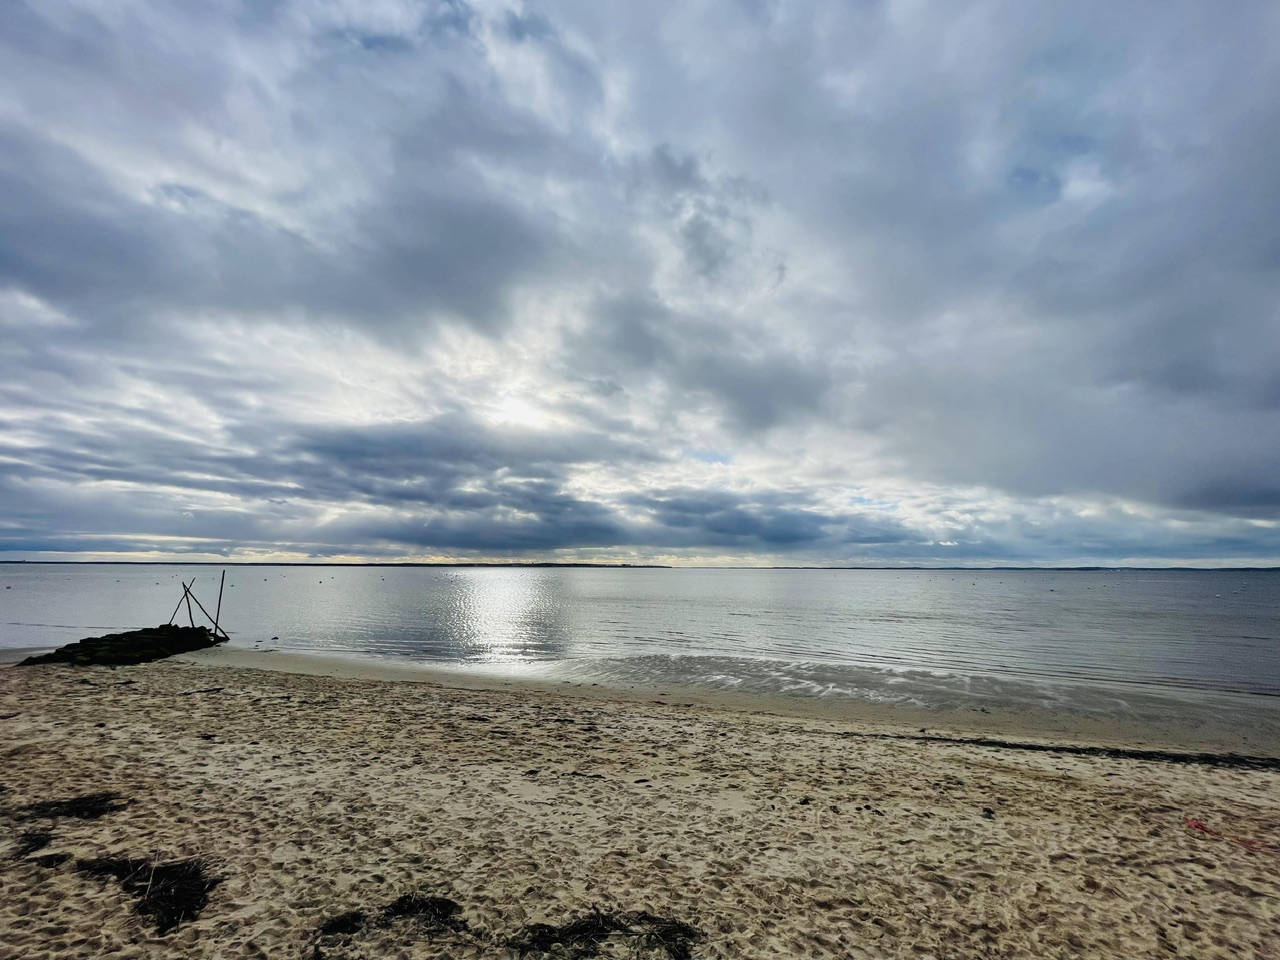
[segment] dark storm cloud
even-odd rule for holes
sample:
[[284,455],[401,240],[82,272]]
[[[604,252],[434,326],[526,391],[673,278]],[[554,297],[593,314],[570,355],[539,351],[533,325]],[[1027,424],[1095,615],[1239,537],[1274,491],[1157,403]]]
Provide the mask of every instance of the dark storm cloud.
[[787,551],[820,547],[827,551],[838,550],[845,545],[897,544],[920,540],[920,535],[894,520],[846,513],[826,513],[802,495],[767,492],[753,495],[709,490],[684,489],[662,491],[627,497],[625,503],[652,526],[652,543],[663,546],[709,546],[757,550]]
[[[615,452],[605,438],[564,438],[555,450],[454,417],[430,423],[375,430],[322,429],[263,443],[263,449],[251,457],[145,431],[119,431],[110,440],[72,431],[50,432],[51,446],[38,450],[0,449],[0,456],[21,452],[22,464],[0,463],[0,485],[10,506],[5,537],[6,549],[29,549],[44,524],[54,524],[80,539],[80,550],[99,550],[122,522],[141,539],[166,534],[200,540],[202,551],[218,553],[228,545],[277,545],[284,535],[307,552],[318,554],[346,553],[353,547],[377,553],[426,546],[470,552],[491,549],[515,553],[600,543],[614,545],[627,540],[608,508],[563,492],[564,475],[570,464]],[[362,505],[382,508],[372,520],[326,520],[327,508]],[[96,492],[66,492],[70,482],[99,484]],[[121,492],[122,484],[157,492]],[[230,510],[217,496],[234,498]]]
[[587,433],[530,436],[522,431],[493,429],[461,414],[443,416],[427,423],[387,425],[355,429],[337,427],[308,429],[285,443],[270,471],[291,477],[301,490],[335,498],[366,497],[372,502],[393,504],[399,501],[470,510],[508,507],[514,511],[543,515],[538,498],[554,501],[572,466],[607,460],[622,460],[639,465],[654,459],[648,451],[623,444],[604,435]]
[[440,504],[446,512],[433,518],[405,517],[370,523],[355,522],[344,524],[337,530],[326,530],[324,534],[339,543],[365,543],[402,553],[405,547],[422,548],[450,552],[525,555],[566,548],[615,547],[631,542],[624,527],[608,506],[567,495],[557,484],[526,480],[503,483],[482,494],[453,498]]
[[659,555],[916,562],[1205,560],[1275,556],[1280,502],[1280,180],[1273,173],[1280,142],[1280,12],[1263,3],[1152,12],[1110,3],[716,3],[651,7],[288,2],[174,6],[53,1],[11,4],[0,21],[0,537],[4,550],[363,553]]
[[[286,530],[294,543],[315,555],[346,553],[354,546],[369,554],[396,554],[408,548],[521,555],[564,548],[645,546],[664,549],[716,547],[778,551],[889,543],[918,538],[897,523],[846,514],[826,515],[811,503],[797,508],[797,497],[768,492],[752,495],[689,489],[625,496],[618,503],[585,498],[565,490],[571,467],[606,460],[639,466],[653,458],[645,449],[629,449],[599,434],[536,436],[488,427],[455,413],[428,422],[356,429],[329,427],[305,429],[278,439],[280,424],[258,432],[262,450],[250,457],[147,429],[119,430],[109,439],[85,430],[48,430],[48,446],[36,450],[0,445],[0,489],[12,505],[5,530],[6,550],[30,550],[46,524],[56,523],[67,533],[45,541],[45,551],[73,542],[82,550],[105,550],[121,543],[144,544],[167,535],[197,540],[200,552],[223,553],[234,545],[267,546]],[[358,505],[381,508],[375,515],[324,519],[325,507]],[[72,492],[68,483],[129,484],[145,492],[123,495],[104,489]],[[208,503],[209,494],[235,498],[236,510]],[[132,540],[111,536],[126,518]],[[229,446],[254,439],[247,433]]]
[[629,503],[647,514],[657,526],[659,539],[677,531],[687,533],[690,544],[711,543],[722,546],[732,546],[741,544],[786,546],[802,542],[810,542],[824,537],[823,524],[826,518],[776,502],[753,503],[740,496],[708,491],[686,491],[630,498]]
[[[647,452],[593,433],[531,437],[521,432],[494,429],[458,413],[423,422],[360,427],[290,427],[281,423],[245,425],[222,446],[200,438],[176,436],[165,421],[117,427],[110,436],[100,435],[92,425],[43,427],[44,445],[0,444],[0,472],[25,480],[88,480],[157,485],[195,492],[212,492],[250,499],[293,498],[338,504],[359,502],[475,509],[505,507],[530,511],[537,496],[565,480],[571,466],[608,459],[641,464],[654,458]],[[246,445],[254,449],[249,455],[239,451]]]

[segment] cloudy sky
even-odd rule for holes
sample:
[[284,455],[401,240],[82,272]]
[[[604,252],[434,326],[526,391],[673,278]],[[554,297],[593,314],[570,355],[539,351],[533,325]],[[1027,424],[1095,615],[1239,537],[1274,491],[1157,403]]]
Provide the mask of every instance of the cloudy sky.
[[691,563],[1269,563],[1280,557],[1280,10],[1275,4],[904,2],[513,3],[422,0],[237,0],[191,4],[106,0],[14,0],[0,10],[0,558],[540,559]]

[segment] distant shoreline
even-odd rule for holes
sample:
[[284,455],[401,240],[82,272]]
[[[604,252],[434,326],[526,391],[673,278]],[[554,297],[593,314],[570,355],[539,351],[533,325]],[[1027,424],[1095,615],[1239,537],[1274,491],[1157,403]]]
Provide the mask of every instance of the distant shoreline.
[[263,561],[113,560],[109,561],[64,560],[0,560],[0,565],[99,565],[239,567],[302,567],[509,568],[659,569],[678,570],[773,570],[963,572],[1154,572],[1251,573],[1280,573],[1280,565],[1219,567],[1193,566],[924,566],[919,565],[901,566],[884,565],[870,566],[823,565],[819,566],[689,565],[624,563],[564,562],[522,562],[446,561],[435,562]]

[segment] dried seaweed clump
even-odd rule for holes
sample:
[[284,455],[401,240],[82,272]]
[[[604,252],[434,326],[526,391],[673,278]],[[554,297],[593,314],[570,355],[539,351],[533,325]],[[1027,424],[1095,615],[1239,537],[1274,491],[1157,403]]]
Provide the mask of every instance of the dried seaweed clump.
[[128,804],[128,800],[122,800],[118,794],[110,792],[100,792],[61,800],[43,801],[30,804],[20,808],[20,815],[25,819],[68,817],[80,819],[97,819],[110,813],[125,809]]
[[319,928],[317,932],[320,937],[349,936],[360,932],[367,925],[369,918],[366,912],[362,910],[351,910],[340,914],[324,922]]
[[448,930],[459,931],[466,929],[467,921],[458,915],[461,911],[461,905],[446,897],[438,896],[421,896],[413,894],[401,896],[381,909],[380,924],[385,926],[398,919],[410,918],[417,922],[421,928],[430,931]]
[[52,842],[53,836],[52,832],[45,830],[37,830],[23,832],[18,837],[13,855],[13,859],[21,859],[47,846]]
[[162,863],[140,858],[106,857],[78,861],[77,869],[94,876],[111,877],[119,881],[124,890],[138,900],[134,910],[151,919],[158,934],[168,933],[184,921],[196,918],[208,903],[208,894],[224,879],[206,874],[206,863],[198,858]]
[[672,960],[691,960],[693,946],[703,938],[701,932],[686,923],[640,911],[607,913],[598,910],[563,925],[533,924],[525,928],[521,936],[509,941],[508,945],[523,957],[533,954],[553,954],[578,959],[599,956],[601,946],[612,938],[626,938],[642,948],[664,954]]
[[446,897],[409,894],[400,897],[374,912],[358,909],[349,910],[328,919],[318,928],[310,957],[314,960],[322,960],[327,950],[348,948],[351,939],[371,928],[387,928],[400,921],[410,921],[416,934],[432,934],[448,932],[467,933],[468,922],[459,915],[462,909],[458,903]]
[[374,914],[358,909],[350,910],[337,915],[324,922],[317,930],[319,937],[353,936],[369,926],[388,927],[397,920],[408,919],[415,921],[423,932],[433,932],[446,930],[461,931],[467,928],[467,921],[460,917],[461,905],[446,897],[411,894],[402,896],[387,904]]

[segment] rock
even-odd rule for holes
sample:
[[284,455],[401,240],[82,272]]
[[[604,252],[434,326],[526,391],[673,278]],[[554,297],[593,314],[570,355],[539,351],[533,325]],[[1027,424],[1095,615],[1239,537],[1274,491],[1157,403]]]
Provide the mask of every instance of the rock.
[[168,624],[150,628],[92,638],[86,638],[47,654],[26,658],[17,665],[26,666],[51,663],[62,663],[74,665],[102,665],[113,666],[137,664],[161,659],[177,654],[208,648],[225,641],[216,637],[207,627],[183,627]]

